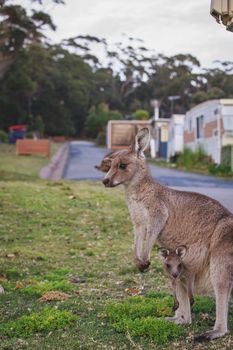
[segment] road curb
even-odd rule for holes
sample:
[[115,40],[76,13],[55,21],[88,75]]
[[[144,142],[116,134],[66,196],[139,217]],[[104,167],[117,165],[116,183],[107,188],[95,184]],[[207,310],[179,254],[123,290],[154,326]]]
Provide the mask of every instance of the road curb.
[[64,171],[69,158],[69,147],[70,143],[68,142],[61,146],[52,158],[48,165],[42,168],[39,173],[39,177],[43,179],[50,180],[59,180],[63,178]]

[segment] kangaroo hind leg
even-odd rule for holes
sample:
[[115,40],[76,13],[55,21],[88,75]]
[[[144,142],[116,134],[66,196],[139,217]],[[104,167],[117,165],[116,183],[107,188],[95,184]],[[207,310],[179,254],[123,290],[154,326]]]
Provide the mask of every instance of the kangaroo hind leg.
[[210,264],[210,272],[211,280],[215,295],[216,303],[216,318],[215,322],[214,329],[207,332],[195,338],[196,341],[205,340],[212,340],[223,336],[227,333],[228,307],[230,297],[232,289],[233,277],[233,255],[226,252],[225,256],[211,259]]

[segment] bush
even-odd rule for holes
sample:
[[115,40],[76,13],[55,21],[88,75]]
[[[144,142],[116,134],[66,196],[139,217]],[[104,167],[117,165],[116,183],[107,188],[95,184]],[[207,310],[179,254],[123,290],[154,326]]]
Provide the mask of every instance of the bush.
[[26,135],[27,139],[33,139],[34,137],[34,132],[30,131],[29,132],[28,131]]
[[232,174],[231,167],[223,164],[213,164],[211,165],[210,165],[208,169],[210,174],[215,175],[230,175]]
[[0,131],[0,143],[7,143],[8,141],[8,135],[5,131],[1,130]]
[[153,339],[158,344],[162,344],[169,340],[179,337],[185,333],[185,328],[174,324],[174,323],[167,321],[163,318],[155,318],[157,317],[172,316],[172,298],[167,295],[159,293],[154,293],[146,297],[132,297],[125,301],[121,302],[109,303],[105,309],[109,320],[113,327],[119,332],[130,333],[132,337],[146,336]]
[[53,330],[59,329],[63,329],[67,326],[71,324],[79,318],[70,312],[65,310],[61,311],[54,307],[52,308],[46,308],[39,313],[32,313],[29,315],[25,315],[21,317],[17,320],[8,322],[0,324],[0,334],[10,337],[27,337],[35,333],[45,331],[47,332]]
[[227,145],[222,148],[221,157],[221,163],[226,166],[230,168],[231,168],[232,172],[233,170],[233,166],[232,162],[233,156],[233,145]]
[[69,292],[73,290],[74,288],[74,286],[70,283],[64,280],[60,280],[62,281],[42,281],[35,284],[28,285],[25,287],[19,290],[20,293],[23,293],[34,296],[41,296],[42,294],[47,292],[57,290],[55,291]]
[[213,164],[212,158],[206,154],[202,147],[198,147],[196,151],[193,152],[191,149],[187,148],[184,149],[183,153],[179,154],[177,158],[177,165],[180,166],[184,167],[187,169],[192,169],[192,168],[196,169],[207,168],[212,164]]
[[96,139],[96,144],[100,146],[106,145],[106,132],[104,131],[102,131],[98,133],[98,135]]
[[[187,332],[187,328],[183,326],[177,325],[164,319],[165,316],[170,316],[173,314],[172,309],[173,301],[172,297],[164,293],[152,291],[147,293],[145,297],[139,296],[131,297],[124,301],[120,302],[111,302],[106,305],[105,310],[110,323],[116,331],[130,334],[131,336],[136,337],[146,336],[152,339],[159,345],[186,334]],[[195,296],[195,303],[193,307],[194,314],[198,317],[203,313],[207,313],[214,316],[215,308],[215,303],[212,298],[208,297]]]
[[148,111],[141,109],[139,109],[135,111],[132,116],[134,118],[132,119],[139,120],[145,120],[149,119],[149,115]]
[[97,108],[93,106],[90,110],[86,120],[85,128],[88,136],[94,138],[96,138],[100,132],[104,132],[106,127],[109,120],[119,120],[123,119],[121,113],[117,111],[113,111],[109,110],[108,105],[107,105],[103,103],[99,104]]

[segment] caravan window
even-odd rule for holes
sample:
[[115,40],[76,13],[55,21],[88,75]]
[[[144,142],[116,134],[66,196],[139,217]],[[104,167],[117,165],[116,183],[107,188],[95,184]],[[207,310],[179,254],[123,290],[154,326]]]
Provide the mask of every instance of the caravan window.
[[231,115],[225,115],[223,116],[223,120],[224,128],[225,132],[232,133],[233,133],[233,114]]
[[192,131],[192,122],[191,115],[188,120],[188,132],[191,133]]
[[203,126],[204,122],[204,117],[203,115],[196,118],[196,131],[197,131],[196,135],[197,139],[203,138],[204,136],[204,130]]

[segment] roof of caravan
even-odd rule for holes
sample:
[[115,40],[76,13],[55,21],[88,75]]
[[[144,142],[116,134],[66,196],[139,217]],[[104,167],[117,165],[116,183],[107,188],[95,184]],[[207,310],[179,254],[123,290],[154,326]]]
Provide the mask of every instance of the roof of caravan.
[[233,99],[216,99],[212,100],[208,100],[201,103],[193,107],[189,110],[186,112],[189,112],[201,107],[213,104],[214,104],[218,103],[216,104],[229,105],[233,105]]

